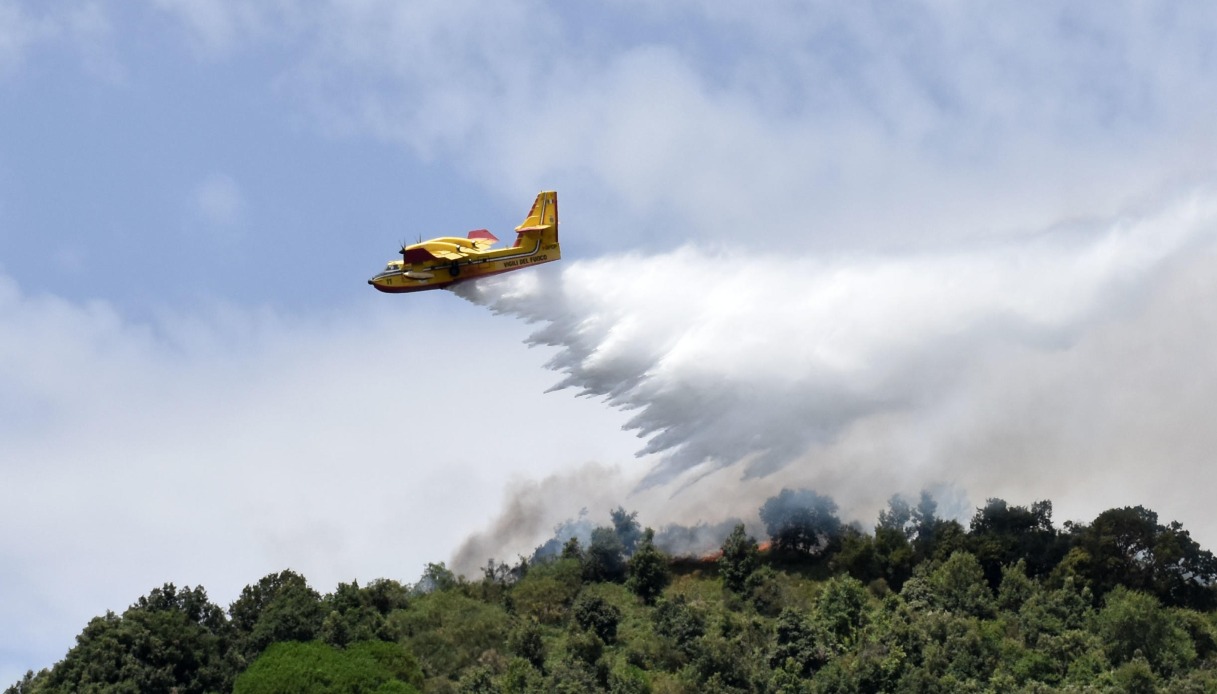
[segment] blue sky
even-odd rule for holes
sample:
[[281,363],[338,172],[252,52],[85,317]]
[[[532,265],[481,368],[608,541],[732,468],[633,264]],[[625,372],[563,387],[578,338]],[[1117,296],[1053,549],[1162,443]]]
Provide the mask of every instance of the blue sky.
[[[284,51],[245,49],[238,55],[201,56],[183,48],[191,33],[168,13],[132,6],[113,20],[109,75],[99,76],[89,60],[58,41],[32,45],[6,76],[4,167],[4,267],[30,291],[51,290],[75,299],[105,298],[145,312],[157,304],[172,306],[210,301],[301,306],[349,301],[360,288],[349,279],[367,273],[368,250],[389,251],[406,233],[409,210],[462,184],[459,173],[365,138],[327,138],[301,119],[275,86]],[[484,218],[488,210],[468,203],[470,218]],[[431,215],[423,225],[459,221]],[[181,267],[188,261],[192,278],[182,282]]]
[[[577,510],[632,502],[655,524],[747,513],[784,484],[816,485],[866,524],[887,495],[932,486],[971,500],[1006,493],[1015,504],[1048,497],[1078,518],[1118,503],[1147,503],[1217,543],[1206,499],[1179,493],[1166,479],[1208,484],[1200,465],[1215,444],[1198,412],[1211,411],[1213,321],[1196,308],[1212,297],[1214,156],[1217,150],[1217,10],[1200,3],[739,3],[347,2],[152,0],[125,3],[0,1],[0,480],[10,499],[0,519],[0,683],[60,658],[89,617],[126,606],[164,581],[203,586],[223,605],[264,574],[292,566],[326,592],[339,580],[416,577],[426,561],[445,560],[470,534],[493,533],[487,545],[520,550]],[[564,262],[468,297],[507,313],[499,316],[448,292],[389,298],[364,283],[406,240],[482,227],[508,234],[541,188],[560,191]],[[694,491],[625,494],[653,469]],[[547,422],[554,440],[531,445],[520,423]],[[505,522],[517,499],[535,499],[527,522]],[[893,480],[891,489],[860,489],[880,469]],[[700,453],[739,446],[706,469]],[[539,326],[551,330],[535,350],[523,343]],[[623,425],[661,437],[643,444]]]

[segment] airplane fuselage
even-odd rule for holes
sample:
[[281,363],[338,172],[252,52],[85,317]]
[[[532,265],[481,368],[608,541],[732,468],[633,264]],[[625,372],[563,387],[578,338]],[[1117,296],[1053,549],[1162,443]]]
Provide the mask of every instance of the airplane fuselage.
[[406,263],[401,260],[390,261],[384,270],[369,280],[370,284],[380,291],[388,293],[402,293],[443,288],[459,282],[508,272],[560,259],[560,245],[556,242],[545,244],[539,237],[532,242],[524,241],[527,246],[485,251],[467,251],[467,257],[459,260],[448,260],[440,259],[418,263]]

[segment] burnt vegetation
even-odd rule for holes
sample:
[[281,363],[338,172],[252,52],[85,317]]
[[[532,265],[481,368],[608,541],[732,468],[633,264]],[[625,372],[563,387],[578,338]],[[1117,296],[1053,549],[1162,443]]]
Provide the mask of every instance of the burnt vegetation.
[[558,526],[552,539],[512,564],[489,560],[480,577],[460,578],[442,564],[431,564],[414,585],[391,580],[344,584],[323,596],[290,569],[249,584],[226,610],[210,602],[204,589],[163,585],[122,612],[91,619],[62,661],[9,687],[6,694],[113,692],[180,693],[393,692],[1201,692],[1217,690],[1217,561],[1177,523],[1162,523],[1154,512],[1139,506],[1106,510],[1091,522],[1054,525],[1050,501],[1021,506],[991,498],[964,524],[939,517],[934,499],[924,492],[916,503],[894,496],[871,530],[842,522],[833,499],[810,490],[784,490],[760,507],[754,535],[744,523],[653,529],[640,526],[637,514],[618,507],[604,527],[582,518]]

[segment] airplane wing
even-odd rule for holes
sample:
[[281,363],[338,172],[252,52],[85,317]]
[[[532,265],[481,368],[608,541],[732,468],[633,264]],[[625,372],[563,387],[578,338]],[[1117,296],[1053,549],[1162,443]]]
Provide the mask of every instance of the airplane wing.
[[442,237],[403,248],[401,252],[405,263],[410,264],[437,261],[459,261],[469,257],[469,251],[484,251],[498,242],[497,238],[486,229],[470,231],[466,238],[450,237]]
[[451,261],[459,261],[469,256],[461,247],[453,244],[432,241],[419,246],[405,248],[401,251],[404,262],[408,264],[421,263],[438,260]]

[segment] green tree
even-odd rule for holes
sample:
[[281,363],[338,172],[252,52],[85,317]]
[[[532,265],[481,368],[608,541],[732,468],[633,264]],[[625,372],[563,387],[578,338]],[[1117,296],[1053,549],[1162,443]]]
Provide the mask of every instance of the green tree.
[[1093,597],[1088,588],[1078,588],[1071,579],[1066,579],[1060,588],[1048,590],[1033,590],[1018,609],[1017,618],[1026,639],[1035,646],[1042,637],[1054,637],[1063,635],[1067,632],[1085,629],[1089,625],[1094,614],[1092,605]]
[[1018,612],[1029,599],[1038,593],[1038,586],[1027,576],[1025,561],[1020,560],[1016,563],[1002,567],[1002,578],[997,595],[997,607],[1005,611]]
[[634,665],[622,664],[619,660],[610,671],[608,679],[608,691],[612,694],[650,694],[652,689],[645,671]]
[[505,671],[498,680],[498,684],[504,694],[541,694],[545,693],[543,673],[539,669],[524,658],[512,658],[508,663]]
[[583,558],[584,576],[585,580],[593,582],[623,582],[627,574],[627,566],[622,543],[615,530],[605,527],[598,527],[592,531],[591,540]]
[[1094,617],[1096,631],[1102,638],[1112,665],[1119,665],[1133,661],[1136,656],[1143,656],[1156,672],[1168,675],[1181,671],[1195,660],[1196,654],[1192,641],[1173,613],[1163,608],[1156,598],[1118,586],[1107,595],[1104,608]]
[[345,649],[338,649],[320,642],[284,642],[273,644],[238,677],[232,690],[236,694],[348,694],[352,692],[365,692],[369,694],[413,694],[422,686],[423,677],[417,661],[399,645],[377,641],[356,643]]
[[571,559],[582,560],[583,554],[582,548],[580,543],[578,537],[571,536],[562,546],[560,557],[562,559]]
[[837,576],[827,581],[816,601],[815,610],[816,620],[824,633],[839,652],[847,650],[853,646],[864,624],[868,598],[866,590],[860,581],[848,576]]
[[759,614],[771,617],[776,617],[787,604],[787,596],[783,585],[785,577],[770,566],[766,565],[761,567],[749,575],[745,583],[745,594],[748,602]]
[[564,645],[564,659],[576,661],[596,670],[598,679],[601,674],[598,667],[604,654],[606,645],[599,635],[589,630],[571,630],[566,635]]
[[686,655],[690,655],[696,652],[699,640],[706,632],[705,617],[701,612],[690,605],[684,595],[678,595],[668,600],[660,600],[652,614],[654,629],[657,634],[670,640],[677,650]]
[[419,580],[414,586],[412,592],[416,594],[424,594],[439,591],[449,590],[459,585],[461,580],[442,562],[437,563],[428,563]]
[[634,553],[643,534],[642,528],[637,520],[637,511],[627,513],[621,506],[610,512],[614,531],[621,542],[624,553],[628,556]]
[[1141,506],[1104,510],[1090,526],[1077,526],[1074,530],[1076,545],[1086,553],[1083,557],[1089,560],[1078,567],[1089,579],[1093,588],[1100,597],[1118,585],[1150,593],[1167,605],[1207,610],[1217,606],[1217,560],[1211,552],[1202,549],[1179,523],[1160,524],[1156,513]]
[[521,564],[513,567],[505,562],[499,562],[490,557],[482,570],[483,574],[482,580],[475,585],[483,600],[490,601],[502,600],[508,586],[527,572],[527,564],[526,560],[521,559]]
[[889,498],[887,509],[881,510],[876,527],[900,533],[907,540],[913,539],[917,533],[917,527],[914,521],[914,514],[913,509],[903,497],[897,494]]
[[977,684],[992,678],[1002,657],[1003,632],[998,622],[978,619],[971,616],[938,612],[930,612],[919,615],[917,626],[923,630],[922,663],[931,673],[941,676],[938,691],[951,691],[975,689]]
[[361,590],[361,600],[365,601],[380,614],[387,615],[393,610],[406,608],[409,603],[409,588],[395,580],[382,578],[374,580]]
[[844,572],[862,581],[869,582],[884,577],[884,571],[880,558],[877,553],[875,538],[854,527],[846,527],[842,534],[839,548],[832,558],[830,566],[834,572]]
[[509,634],[507,644],[509,651],[524,659],[534,668],[543,671],[546,655],[546,650],[541,629],[538,623],[531,619],[524,619],[519,621]]
[[511,628],[510,618],[501,604],[489,604],[464,594],[458,590],[435,591],[414,598],[409,609],[396,611],[390,614],[388,622],[401,636],[402,641],[420,661],[428,678],[457,679],[462,671],[477,662],[486,654],[503,648]]
[[276,574],[267,575],[256,584],[246,586],[239,597],[229,608],[232,623],[237,632],[238,648],[248,663],[272,643],[283,641],[311,641],[317,637],[326,614],[319,594],[309,586],[305,578],[289,569]]
[[[578,657],[569,656],[559,660],[545,678],[542,690],[548,694],[583,694],[603,691],[603,686],[599,679],[597,669]],[[594,635],[588,638],[595,639]]]
[[467,670],[461,675],[457,687],[458,694],[500,694],[500,690],[494,679],[494,672],[487,665],[479,665]]
[[913,540],[914,548],[920,558],[933,557],[933,549],[936,542],[936,530],[940,521],[937,515],[937,504],[928,491],[923,490],[920,494],[919,502],[916,507],[910,510],[910,522],[913,527]]
[[768,656],[768,663],[771,668],[785,670],[804,678],[810,677],[827,663],[832,655],[815,628],[796,610],[786,607],[776,619],[774,638],[774,645]]
[[606,644],[612,644],[616,641],[618,625],[621,619],[622,611],[599,596],[583,594],[575,601],[572,610],[575,621],[581,628],[593,632]]
[[395,640],[395,635],[390,634],[385,627],[385,616],[389,610],[406,604],[404,592],[399,595],[399,600],[388,600],[382,605],[377,605],[376,596],[370,589],[361,589],[356,581],[350,584],[340,583],[334,592],[323,598],[323,610],[326,614],[319,632],[319,638],[332,646],[343,647],[352,642],[377,639],[386,640]]
[[[1204,573],[1205,554],[1177,524],[1164,525],[1141,507],[1106,511],[1092,525],[1067,525],[1056,537],[1073,545],[1049,573],[1033,576],[1024,552],[1051,529],[1051,507],[1044,501],[1023,509],[994,500],[976,512],[971,536],[957,523],[936,518],[927,494],[915,509],[896,496],[881,514],[873,535],[842,525],[835,539],[802,545],[831,555],[812,561],[761,561],[756,542],[733,520],[716,538],[730,532],[713,572],[697,557],[671,561],[655,548],[653,531],[643,530],[627,563],[627,586],[584,582],[595,545],[607,549],[601,568],[624,558],[623,531],[635,518],[618,506],[616,522],[566,559],[535,560],[523,571],[490,561],[484,582],[460,580],[442,564],[431,564],[415,590],[398,582],[343,583],[322,599],[292,571],[273,574],[246,588],[227,614],[198,589],[156,588],[120,615],[109,613],[90,622],[62,663],[13,684],[5,694],[267,691],[401,693],[425,686],[427,691],[560,692],[886,692],[1211,691],[1217,681],[1217,617],[1166,600],[1201,601],[1210,587]],[[1001,581],[992,592],[982,561],[962,548],[972,542],[993,561],[1018,556],[1000,567]],[[897,594],[884,589],[896,566],[912,572]],[[694,528],[704,553],[709,526]]]
[[89,622],[66,657],[50,671],[43,691],[47,693],[97,691],[197,694],[228,689],[237,670],[236,662],[231,653],[231,631],[221,609],[209,602],[202,587],[178,589],[172,584],[166,584],[139,600],[120,616],[110,613]]
[[39,692],[46,691],[44,686],[50,674],[49,670],[44,669],[36,674],[31,670],[27,670],[22,679],[5,689],[4,694],[39,694]]
[[994,598],[987,585],[980,565],[970,553],[956,551],[947,561],[930,571],[920,570],[905,584],[902,594],[912,606],[946,610],[957,614],[978,617],[987,617],[993,614]]
[[1052,523],[1052,506],[1050,501],[1036,501],[1029,507],[1010,505],[1002,499],[991,498],[972,517],[968,544],[972,553],[980,563],[991,588],[996,589],[1000,583],[1002,567],[1021,560],[1025,561],[1027,574],[1032,577],[1044,576],[1052,570],[1067,551],[1067,542],[1060,538]]
[[140,597],[131,609],[148,612],[180,612],[192,623],[198,624],[214,632],[222,632],[227,625],[223,611],[208,600],[204,589],[200,586],[193,589],[187,587],[178,591],[172,583],[167,583],[162,588],[154,589],[146,596]]
[[718,560],[718,568],[724,587],[738,594],[744,594],[748,579],[759,565],[758,544],[754,538],[747,535],[744,524],[738,523],[721,546],[721,555]]
[[836,515],[837,506],[832,499],[810,490],[797,490],[783,489],[778,495],[767,500],[758,512],[777,550],[796,555],[812,555],[826,552],[840,537],[844,526]]
[[654,531],[648,527],[644,531],[640,542],[628,562],[628,572],[627,587],[649,605],[653,604],[671,580],[671,573],[669,567],[669,558],[654,545]]
[[703,639],[702,646],[691,664],[701,691],[714,692],[753,692],[749,645],[739,638],[731,638],[717,634],[710,634]]
[[833,557],[831,565],[866,583],[882,580],[894,591],[899,591],[913,572],[914,559],[913,545],[910,541],[917,531],[913,523],[913,510],[902,497],[895,496],[887,501],[887,510],[880,511],[874,537],[852,527],[846,527],[841,536],[841,547]]
[[515,584],[510,593],[510,601],[519,615],[535,619],[542,624],[555,625],[562,622],[582,585],[582,563],[577,559],[560,559],[533,565],[526,576]]
[[842,549],[835,560],[849,570],[850,574],[864,581],[871,581],[882,578],[893,590],[899,591],[911,575],[915,559],[914,547],[911,541],[917,534],[918,525],[914,520],[914,509],[901,497],[897,495],[890,498],[888,509],[880,512],[879,521],[876,525],[873,540],[855,532],[852,537],[848,529],[842,544]]
[[1121,665],[1114,673],[1114,678],[1117,688],[1123,694],[1155,694],[1159,691],[1158,679],[1145,658],[1138,656]]
[[937,516],[937,503],[927,491],[922,491],[918,505],[911,510],[911,520],[915,533],[912,543],[916,562],[928,560],[944,560],[956,551],[967,550],[967,535],[961,525],[953,519],[942,519]]

